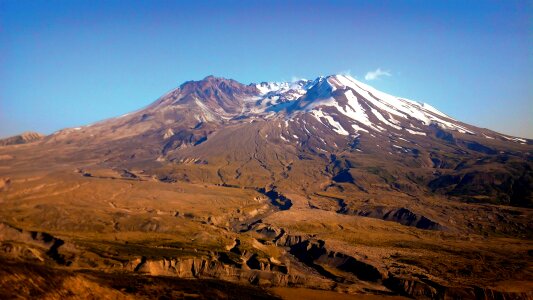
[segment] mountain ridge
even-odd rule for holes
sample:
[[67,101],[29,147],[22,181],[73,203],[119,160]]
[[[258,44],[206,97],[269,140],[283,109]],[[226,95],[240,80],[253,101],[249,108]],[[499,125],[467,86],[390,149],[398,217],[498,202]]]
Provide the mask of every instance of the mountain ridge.
[[[442,127],[452,126],[448,129],[461,130],[467,132],[461,125],[451,124],[447,121],[438,118],[446,118],[450,121],[462,123],[439,111],[429,104],[392,96],[375,89],[346,75],[338,75],[320,76],[313,80],[301,80],[293,82],[268,82],[243,84],[231,79],[209,75],[203,79],[187,81],[147,106],[149,107],[158,106],[164,97],[173,94],[186,94],[185,99],[181,97],[179,101],[189,101],[194,102],[195,98],[190,95],[200,92],[205,93],[197,97],[215,113],[218,106],[222,109],[222,115],[228,117],[228,113],[233,117],[240,112],[241,115],[254,114],[276,113],[281,110],[294,109],[298,99],[306,95],[310,91],[315,92],[316,88],[327,86],[331,89],[335,89],[339,86],[350,89],[356,93],[346,96],[351,98],[376,100],[375,96],[367,91],[378,93],[386,99],[396,99],[404,102],[412,106],[418,106],[418,111],[412,109],[407,111],[400,103],[400,111],[391,110],[391,104],[386,102],[372,101],[373,107],[377,104],[379,109],[383,109],[388,113],[397,116],[418,116],[426,125],[437,124]],[[529,139],[502,134],[498,134],[497,137],[521,143],[532,143]],[[222,89],[225,89],[229,96],[236,96],[235,99],[208,99],[211,97],[224,94],[218,86],[222,84]],[[394,128],[396,120],[394,118],[386,119],[378,115],[379,120]],[[434,117],[430,119],[422,117],[420,111],[430,114]],[[218,87],[214,90],[204,88],[213,86]],[[334,87],[330,84],[329,80],[335,80]],[[255,103],[242,103],[243,99],[249,102],[257,101]],[[355,118],[356,122],[366,121]],[[486,137],[481,133],[477,133],[489,139],[492,137]],[[322,91],[330,96],[327,91]],[[239,98],[244,98],[232,103]],[[479,128],[485,130],[487,128]]]
[[[452,126],[448,129],[461,130],[467,132],[463,126],[452,123],[457,122],[462,123],[439,111],[429,104],[393,96],[379,91],[346,75],[335,74],[326,76],[320,76],[313,80],[301,80],[290,82],[267,82],[243,84],[235,80],[209,75],[200,80],[191,80],[185,82],[139,111],[173,104],[168,101],[172,100],[176,105],[178,101],[186,103],[198,100],[212,110],[206,115],[212,117],[218,113],[227,118],[240,113],[241,117],[248,115],[261,114],[266,115],[283,111],[289,114],[309,106],[305,105],[320,106],[312,101],[331,99],[331,93],[339,89],[347,92],[344,96],[351,99],[343,99],[344,103],[342,109],[336,104],[329,106],[336,106],[337,110],[346,115],[353,114],[356,122],[360,124],[368,123],[368,115],[379,117],[378,123],[382,123],[397,130],[397,120],[392,117],[417,117],[426,125],[436,124],[441,127]],[[369,113],[358,114],[351,105],[344,105],[351,100],[356,98],[356,102],[361,99],[372,104],[364,106],[370,108]],[[498,133],[497,137],[521,143],[531,143],[531,139],[516,137]],[[120,116],[98,121],[96,124],[128,116],[136,112],[131,112]],[[62,129],[57,132],[91,126],[91,125]],[[386,101],[380,101],[371,93],[376,93]],[[400,101],[405,103],[395,103],[397,107],[391,106],[391,99],[396,102]],[[432,118],[423,117],[421,112],[429,113]],[[308,100],[308,93],[314,93],[314,99]],[[179,99],[167,96],[180,94]],[[379,114],[375,111],[385,110],[385,114]],[[410,110],[406,110],[406,104],[412,106]],[[408,133],[412,133],[415,129],[410,127]],[[482,133],[478,133],[486,138],[491,139]],[[216,96],[224,96],[217,100]],[[324,95],[315,94],[318,92]],[[485,128],[481,130],[491,130]]]
[[[344,177],[358,178],[352,165],[365,165],[374,160],[390,160],[390,172],[398,172],[399,166],[423,168],[423,184],[415,189],[425,194],[436,192],[465,201],[477,201],[532,206],[531,193],[520,191],[513,197],[502,197],[507,193],[512,193],[513,186],[532,186],[533,180],[526,170],[525,177],[498,163],[501,159],[515,161],[520,170],[530,169],[532,140],[511,137],[457,121],[427,104],[392,96],[377,90],[346,75],[332,75],[290,83],[275,83],[243,84],[231,79],[209,76],[201,80],[185,82],[141,110],[86,126],[62,130],[43,138],[35,146],[67,148],[70,154],[63,153],[68,158],[90,157],[97,161],[125,165],[143,162],[158,168],[163,164],[186,165],[190,162],[227,166],[218,170],[203,171],[209,182],[242,185],[242,180],[255,188],[283,186],[290,190],[295,188],[290,171],[284,170],[288,162],[301,164],[302,170],[309,169],[304,158],[314,162],[321,177],[305,176],[301,179],[307,187],[325,181],[332,182],[324,189],[345,189],[345,183],[334,180]],[[457,187],[463,179],[479,183],[478,196]],[[343,157],[349,166],[339,169],[330,169],[330,156]],[[265,175],[259,175],[249,170],[243,173],[243,168],[252,168],[258,167]],[[224,175],[223,168],[231,169],[237,176]],[[190,178],[199,170],[187,170]],[[484,175],[482,169],[490,167],[492,171]],[[398,178],[409,181],[404,174],[399,173]],[[486,160],[486,164],[479,164],[478,159]],[[287,163],[279,162],[282,156]],[[506,178],[502,184],[498,178]],[[298,179],[303,174],[294,174]],[[483,176],[490,178],[487,183]]]

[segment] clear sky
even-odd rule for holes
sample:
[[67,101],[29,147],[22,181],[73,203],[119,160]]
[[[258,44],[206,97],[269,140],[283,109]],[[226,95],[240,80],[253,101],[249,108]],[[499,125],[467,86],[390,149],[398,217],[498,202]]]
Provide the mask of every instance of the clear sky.
[[156,1],[0,0],[0,136],[6,136],[29,130],[49,133],[62,128],[83,125],[141,108],[186,80],[199,79],[211,74],[235,79],[243,83],[287,80],[348,72],[354,77],[388,93],[429,103],[457,119],[504,133],[533,138],[533,1],[467,1],[463,0],[429,1]]

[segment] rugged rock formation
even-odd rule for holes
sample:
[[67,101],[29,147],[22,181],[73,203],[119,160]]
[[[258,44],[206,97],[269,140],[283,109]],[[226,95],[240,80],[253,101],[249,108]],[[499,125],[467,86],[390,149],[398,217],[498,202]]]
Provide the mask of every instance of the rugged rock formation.
[[24,133],[10,137],[2,139],[0,139],[0,146],[4,146],[22,144],[31,143],[40,140],[45,136],[41,134],[36,132],[24,132]]

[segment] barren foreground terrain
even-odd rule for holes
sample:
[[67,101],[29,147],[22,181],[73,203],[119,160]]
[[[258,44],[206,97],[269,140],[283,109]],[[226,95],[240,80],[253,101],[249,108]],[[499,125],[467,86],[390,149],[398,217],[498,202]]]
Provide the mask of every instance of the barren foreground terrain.
[[[287,194],[280,199],[253,189],[204,183],[178,182],[164,182],[141,171],[120,171],[109,169],[80,170],[73,168],[60,169],[41,172],[12,172],[2,188],[0,219],[1,254],[4,261],[2,269],[7,275],[0,282],[4,296],[17,295],[24,297],[41,296],[52,299],[68,296],[85,297],[94,292],[120,298],[150,297],[165,294],[171,297],[184,297],[188,292],[208,298],[235,295],[233,283],[253,287],[238,289],[241,299],[282,295],[293,299],[289,290],[260,291],[256,288],[285,287],[301,287],[352,294],[398,295],[418,297],[443,297],[449,295],[474,298],[507,296],[513,298],[531,297],[532,273],[531,211],[527,209],[456,203],[441,199],[424,199],[444,212],[431,217],[438,220],[451,212],[457,215],[441,220],[447,230],[432,230],[403,225],[397,221],[337,212],[340,201],[348,201],[345,194],[319,193],[312,195]],[[204,278],[191,284],[180,279]],[[463,222],[475,225],[462,230]],[[99,284],[102,280],[113,282],[108,286]],[[499,221],[502,210],[509,216]],[[54,287],[48,286],[53,277]]]

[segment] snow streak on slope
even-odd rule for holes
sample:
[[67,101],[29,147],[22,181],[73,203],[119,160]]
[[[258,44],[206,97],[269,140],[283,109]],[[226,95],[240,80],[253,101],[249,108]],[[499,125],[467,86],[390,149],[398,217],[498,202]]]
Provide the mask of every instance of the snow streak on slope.
[[[330,115],[326,114],[324,114],[322,110],[314,110],[313,109],[312,114],[318,121],[322,123],[321,118],[322,118],[326,119],[329,124],[333,127],[333,130],[339,134],[344,135],[349,135],[349,132],[348,132],[343,128],[341,124],[334,120]],[[323,124],[327,126],[327,125],[323,123]]]

